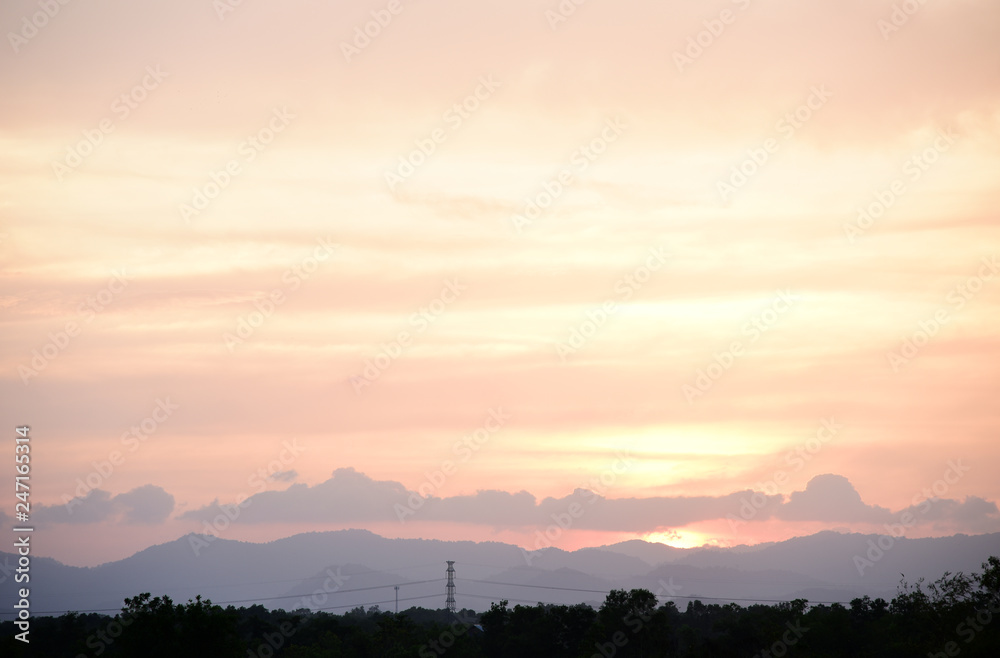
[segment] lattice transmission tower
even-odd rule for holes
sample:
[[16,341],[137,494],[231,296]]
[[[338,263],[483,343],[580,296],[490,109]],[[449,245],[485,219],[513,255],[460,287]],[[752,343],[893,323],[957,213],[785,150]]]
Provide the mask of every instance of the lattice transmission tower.
[[447,593],[446,602],[446,606],[449,611],[453,613],[456,611],[455,590],[455,584],[454,580],[455,572],[454,566],[455,561],[447,561],[448,567],[446,571],[447,579],[446,589]]

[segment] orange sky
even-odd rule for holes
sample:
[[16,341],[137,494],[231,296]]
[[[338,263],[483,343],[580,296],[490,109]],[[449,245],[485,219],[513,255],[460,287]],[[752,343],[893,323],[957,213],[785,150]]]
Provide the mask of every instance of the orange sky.
[[[1000,199],[1000,6],[986,0],[933,1],[893,25],[893,2],[591,0],[560,22],[556,0],[326,3],[254,1],[225,11],[208,2],[67,4],[44,18],[35,2],[17,0],[0,8],[7,45],[0,53],[0,340],[2,417],[33,427],[33,494],[43,553],[73,564],[96,564],[201,529],[220,504],[263,492],[220,536],[261,540],[312,529],[366,527],[384,535],[507,540],[531,549],[585,488],[595,496],[551,542],[566,549],[643,536],[680,545],[757,542],[832,529],[879,532],[908,508],[919,510],[907,536],[1000,531],[997,428]],[[422,487],[429,500],[402,522],[394,510]],[[753,490],[773,497],[747,519],[738,515]],[[969,466],[940,489],[955,459]],[[914,502],[928,486],[940,505]]]

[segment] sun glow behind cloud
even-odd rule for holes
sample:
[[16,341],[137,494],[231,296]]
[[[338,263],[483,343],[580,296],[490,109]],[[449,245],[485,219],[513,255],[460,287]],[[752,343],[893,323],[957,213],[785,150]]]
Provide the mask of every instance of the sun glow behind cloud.
[[645,541],[659,543],[678,548],[694,548],[712,544],[713,538],[703,534],[686,530],[669,531],[649,533],[640,537]]

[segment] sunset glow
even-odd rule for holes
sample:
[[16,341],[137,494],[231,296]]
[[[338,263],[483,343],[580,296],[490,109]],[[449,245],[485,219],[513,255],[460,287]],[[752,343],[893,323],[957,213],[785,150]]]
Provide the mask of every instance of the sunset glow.
[[[366,528],[387,536],[509,541],[529,550],[641,539],[677,547],[760,543],[826,530],[876,532],[914,510],[908,537],[999,531],[1000,195],[1000,4],[986,0],[927,3],[897,31],[880,26],[893,2],[592,1],[559,22],[547,14],[558,2],[409,2],[361,48],[354,40],[386,3],[245,2],[220,15],[211,2],[132,3],[68,3],[33,37],[9,40],[0,74],[6,94],[0,109],[0,392],[6,426],[31,425],[35,516],[46,554],[69,564],[95,565],[192,532],[263,541],[311,530]],[[0,22],[15,34],[37,5],[4,2]],[[734,19],[706,45],[691,49],[706,25],[726,9]],[[247,502],[224,529],[216,522],[225,507]]]

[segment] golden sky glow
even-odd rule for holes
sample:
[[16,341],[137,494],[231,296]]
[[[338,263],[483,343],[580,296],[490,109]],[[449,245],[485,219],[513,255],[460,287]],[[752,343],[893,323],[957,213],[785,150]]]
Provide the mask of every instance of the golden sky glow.
[[[93,565],[205,527],[214,505],[271,490],[275,509],[261,497],[220,536],[261,540],[306,530],[364,526],[384,535],[509,540],[530,549],[581,489],[601,498],[551,542],[567,549],[638,537],[680,546],[768,541],[825,529],[877,531],[961,460],[968,465],[908,536],[999,530],[998,372],[1000,152],[1000,6],[988,0],[936,1],[892,25],[892,2],[590,0],[561,22],[555,0],[404,2],[388,15],[387,3],[247,2],[221,10],[211,2],[69,4],[32,33],[33,1],[3,3],[0,123],[0,383],[5,423],[33,426],[35,498],[54,558]],[[736,529],[727,520],[754,490],[778,497]],[[401,522],[392,506],[430,481],[431,501]],[[106,478],[99,471],[115,450],[122,460]],[[65,502],[90,496],[69,514]]]

